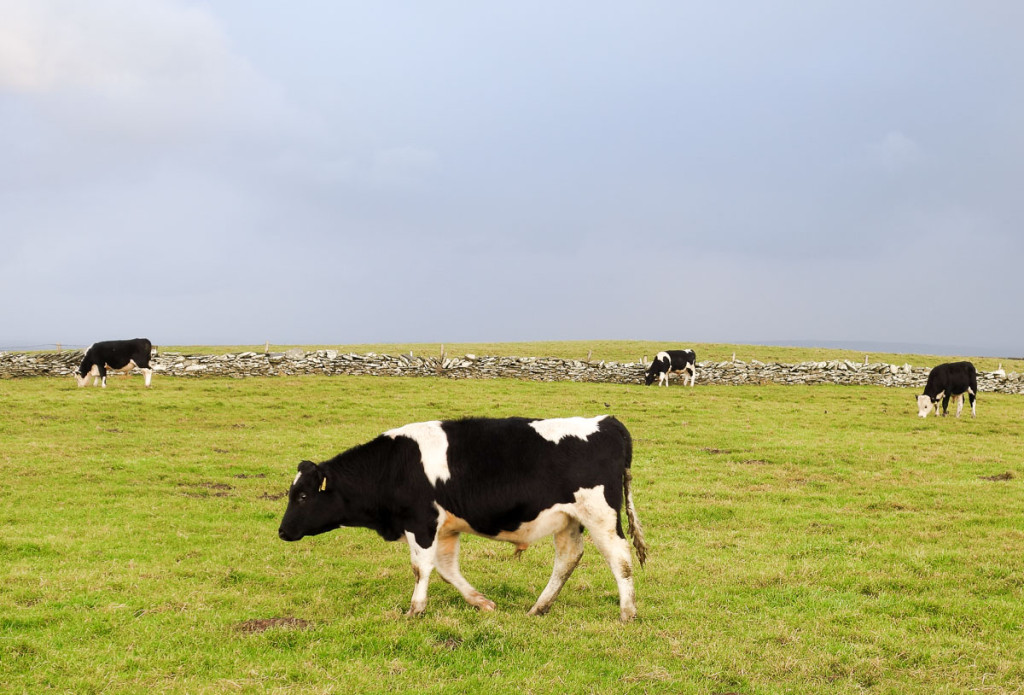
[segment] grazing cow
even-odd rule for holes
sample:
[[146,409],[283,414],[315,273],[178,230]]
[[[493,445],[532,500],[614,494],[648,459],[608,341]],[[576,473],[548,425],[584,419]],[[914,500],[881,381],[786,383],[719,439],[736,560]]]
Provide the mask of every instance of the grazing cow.
[[690,386],[694,386],[696,357],[694,350],[670,350],[659,352],[656,356],[646,372],[645,384],[650,386],[656,378],[660,385],[668,386],[670,373],[683,374],[683,383],[685,384],[687,371],[690,376]]
[[950,396],[956,397],[958,402],[956,416],[960,417],[963,406],[963,393],[968,394],[973,418],[976,416],[975,400],[978,391],[976,367],[969,361],[938,364],[929,373],[923,395],[918,396],[919,417],[926,418],[934,407],[936,416],[939,416],[938,401],[942,399],[942,416],[946,415]]
[[492,611],[496,605],[470,585],[459,571],[459,534],[468,533],[513,543],[519,550],[542,538],[553,534],[556,553],[550,581],[528,613],[538,615],[546,613],[582,557],[584,526],[609,565],[618,585],[621,621],[631,621],[636,614],[631,551],[621,526],[620,509],[624,503],[630,536],[642,566],[648,552],[630,491],[632,440],[626,428],[612,416],[539,420],[523,418],[491,419],[480,418],[416,423],[394,429],[320,464],[303,460],[288,493],[288,504],[279,529],[279,538],[290,542],[345,526],[369,527],[388,541],[403,539],[409,544],[415,585],[409,615],[421,614],[426,606],[428,581],[433,568],[479,610]]
[[104,341],[93,344],[86,349],[82,362],[75,375],[79,387],[86,386],[92,377],[94,386],[100,383],[105,388],[107,370],[124,372],[126,376],[133,369],[137,367],[143,370],[145,378],[145,387],[150,386],[153,371],[150,365],[152,345],[148,339],[138,338],[129,340]]

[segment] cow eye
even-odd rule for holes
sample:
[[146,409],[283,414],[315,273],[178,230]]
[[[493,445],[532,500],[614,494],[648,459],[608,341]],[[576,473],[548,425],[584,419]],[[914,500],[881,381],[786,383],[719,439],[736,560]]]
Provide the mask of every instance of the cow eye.
[[307,498],[307,493],[303,492],[299,495],[298,499],[300,502],[304,502]]

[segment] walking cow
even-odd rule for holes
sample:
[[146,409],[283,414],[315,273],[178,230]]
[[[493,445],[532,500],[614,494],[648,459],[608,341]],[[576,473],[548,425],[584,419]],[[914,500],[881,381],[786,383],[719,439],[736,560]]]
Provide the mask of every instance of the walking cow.
[[683,383],[685,384],[687,371],[690,377],[690,386],[694,386],[696,357],[694,350],[672,350],[659,352],[646,372],[645,384],[649,386],[657,379],[660,387],[663,383],[667,387],[670,373],[683,374]]
[[957,397],[957,408],[956,417],[960,417],[963,406],[963,394],[968,393],[973,418],[976,416],[975,401],[978,390],[976,369],[970,361],[939,364],[930,371],[923,394],[917,397],[920,418],[927,418],[933,407],[938,417],[938,401],[942,399],[942,415],[946,415],[950,396]]
[[104,341],[93,344],[86,349],[82,362],[75,375],[79,387],[86,386],[92,377],[94,386],[101,382],[105,389],[107,370],[122,371],[127,375],[131,370],[137,367],[143,370],[146,388],[150,386],[153,371],[150,365],[152,345],[148,339],[139,338],[128,340]]
[[478,418],[415,423],[387,431],[371,441],[348,450],[319,465],[303,460],[290,488],[288,504],[279,529],[279,538],[290,542],[345,526],[369,527],[388,541],[403,539],[409,544],[415,584],[409,615],[421,614],[426,608],[428,580],[433,569],[458,590],[467,602],[481,610],[492,611],[496,604],[476,590],[459,572],[459,534],[469,533],[516,544],[519,549],[553,534],[556,553],[550,581],[528,613],[535,615],[546,613],[580,560],[584,549],[582,533],[585,527],[611,569],[618,586],[621,621],[631,621],[636,615],[631,552],[621,525],[620,508],[625,505],[629,533],[642,566],[648,552],[633,502],[630,484],[632,441],[627,429],[612,416],[540,420],[523,418],[491,419]]

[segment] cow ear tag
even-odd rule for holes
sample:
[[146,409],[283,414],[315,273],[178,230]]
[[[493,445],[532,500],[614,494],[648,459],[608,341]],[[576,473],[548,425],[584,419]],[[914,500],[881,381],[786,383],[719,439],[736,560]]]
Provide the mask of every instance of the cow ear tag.
[[326,477],[324,477],[324,478],[321,485],[319,489],[321,492],[326,490]]

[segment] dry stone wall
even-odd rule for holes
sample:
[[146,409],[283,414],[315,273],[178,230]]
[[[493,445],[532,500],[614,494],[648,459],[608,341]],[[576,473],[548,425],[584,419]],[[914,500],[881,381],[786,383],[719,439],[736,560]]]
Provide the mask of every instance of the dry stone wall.
[[[640,362],[585,361],[555,358],[482,356],[434,357],[345,353],[333,350],[308,351],[294,349],[284,353],[245,352],[220,355],[191,355],[161,351],[152,360],[157,375],[192,377],[212,376],[242,378],[316,374],[327,375],[428,376],[443,378],[512,379],[552,382],[559,381],[642,384],[646,365]],[[848,361],[805,362],[796,364],[765,363],[755,361],[698,362],[697,384],[822,384],[871,385],[922,388],[930,368],[879,363],[863,365]],[[0,353],[0,378],[35,377],[68,377],[76,370],[82,359],[82,351],[66,351],[59,353]],[[1024,394],[1024,375],[1015,373],[979,373],[979,390]]]

